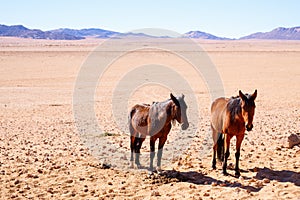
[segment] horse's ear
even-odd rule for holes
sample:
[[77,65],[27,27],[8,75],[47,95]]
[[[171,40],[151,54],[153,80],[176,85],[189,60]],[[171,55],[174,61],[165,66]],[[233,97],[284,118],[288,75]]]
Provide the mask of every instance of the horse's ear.
[[185,95],[183,93],[182,95],[182,99],[184,99]]
[[239,97],[244,101],[248,98],[243,94],[241,90],[239,90]]
[[255,90],[255,92],[251,95],[251,99],[254,101],[256,99],[257,95],[257,90]]
[[171,99],[175,104],[176,106],[180,107],[180,103],[179,102],[176,98],[176,96],[175,98],[171,92],[170,95]]

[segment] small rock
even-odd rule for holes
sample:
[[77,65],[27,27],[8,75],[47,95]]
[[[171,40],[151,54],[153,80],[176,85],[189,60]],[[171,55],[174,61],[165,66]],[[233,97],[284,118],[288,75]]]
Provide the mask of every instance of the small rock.
[[261,181],[257,181],[255,184],[256,187],[263,187],[263,182]]
[[74,182],[72,181],[74,180],[70,179],[65,182],[69,184],[72,183]]
[[206,192],[202,195],[205,196],[210,196],[210,194]]
[[289,148],[291,148],[296,145],[299,144],[300,144],[300,136],[299,136],[295,134],[291,134],[288,138]]
[[27,185],[23,188],[26,190],[30,190],[31,189],[30,186]]
[[160,196],[160,193],[157,191],[152,191],[151,194],[151,196]]
[[115,191],[113,189],[109,189],[108,191],[109,193],[113,193]]
[[275,150],[280,151],[281,149],[281,147],[276,147]]
[[227,184],[225,183],[221,183],[220,186],[223,187],[227,186]]
[[211,185],[213,186],[217,186],[217,182],[212,182]]
[[254,167],[253,170],[253,172],[258,172],[259,170],[259,168],[258,167]]
[[263,181],[265,183],[270,183],[270,179],[266,178],[264,178]]
[[256,179],[252,178],[248,181],[251,182],[256,182]]

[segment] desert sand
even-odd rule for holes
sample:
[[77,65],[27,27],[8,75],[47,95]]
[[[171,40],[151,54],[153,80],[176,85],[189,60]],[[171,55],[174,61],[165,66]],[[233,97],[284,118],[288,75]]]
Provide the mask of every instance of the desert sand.
[[[234,138],[231,143],[231,154],[229,160],[229,176],[223,176],[219,162],[216,171],[211,169],[212,140],[210,136],[209,109],[212,100],[204,79],[200,77],[181,59],[167,52],[157,51],[135,51],[117,59],[104,73],[95,90],[93,106],[95,110],[95,117],[102,131],[102,135],[93,132],[88,121],[86,125],[88,134],[82,134],[78,127],[74,116],[73,97],[75,84],[81,68],[89,57],[90,53],[106,41],[98,39],[89,39],[78,41],[58,41],[5,38],[0,38],[0,199],[300,199],[300,145],[288,148],[287,139],[290,134],[300,134],[300,41],[264,41],[256,40],[234,41],[211,41],[195,40],[205,51],[216,68],[222,80],[225,96],[229,97],[238,95],[238,90],[251,93],[258,89],[253,131],[246,133],[242,146],[240,162],[241,178],[233,177],[235,142]],[[172,128],[163,156],[163,171],[161,175],[148,176],[147,169],[129,169],[130,152],[128,132],[120,127],[113,117],[113,93],[120,78],[132,69],[127,67],[150,64],[153,60],[163,65],[168,65],[184,77],[192,88],[197,101],[190,103],[198,105],[199,116],[186,132],[180,130],[178,125]],[[121,112],[118,121],[126,121],[121,117],[126,115],[131,106],[137,103],[150,103],[167,99],[172,89],[160,85],[150,84],[135,88],[129,99],[122,99],[123,95],[114,97],[119,102],[126,101],[126,112]],[[149,140],[145,140],[142,150],[142,162],[147,166],[149,150]],[[121,94],[127,94],[126,87],[121,87]],[[168,74],[156,74],[168,80]],[[193,107],[189,107],[188,113],[194,112]]]

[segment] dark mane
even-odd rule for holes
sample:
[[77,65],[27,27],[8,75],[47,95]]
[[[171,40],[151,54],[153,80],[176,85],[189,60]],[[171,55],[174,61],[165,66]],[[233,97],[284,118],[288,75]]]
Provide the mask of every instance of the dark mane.
[[231,120],[232,121],[234,121],[235,116],[240,114],[241,112],[241,98],[240,100],[239,96],[235,96],[237,97],[231,97],[228,102],[227,106],[227,110],[230,112]]

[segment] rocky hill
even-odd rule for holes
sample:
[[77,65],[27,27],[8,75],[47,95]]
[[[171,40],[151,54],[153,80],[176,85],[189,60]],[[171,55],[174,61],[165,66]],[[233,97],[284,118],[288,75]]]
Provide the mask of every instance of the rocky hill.
[[37,29],[29,29],[21,25],[8,26],[4,25],[0,25],[0,36],[13,37],[30,38],[37,39],[41,39],[60,40],[75,40],[84,39],[84,37],[76,36],[68,34],[62,33],[58,33],[50,31],[44,31]]
[[219,37],[205,32],[197,31],[190,31],[182,35],[182,37],[187,38],[203,39],[218,40],[227,40],[230,38]]

